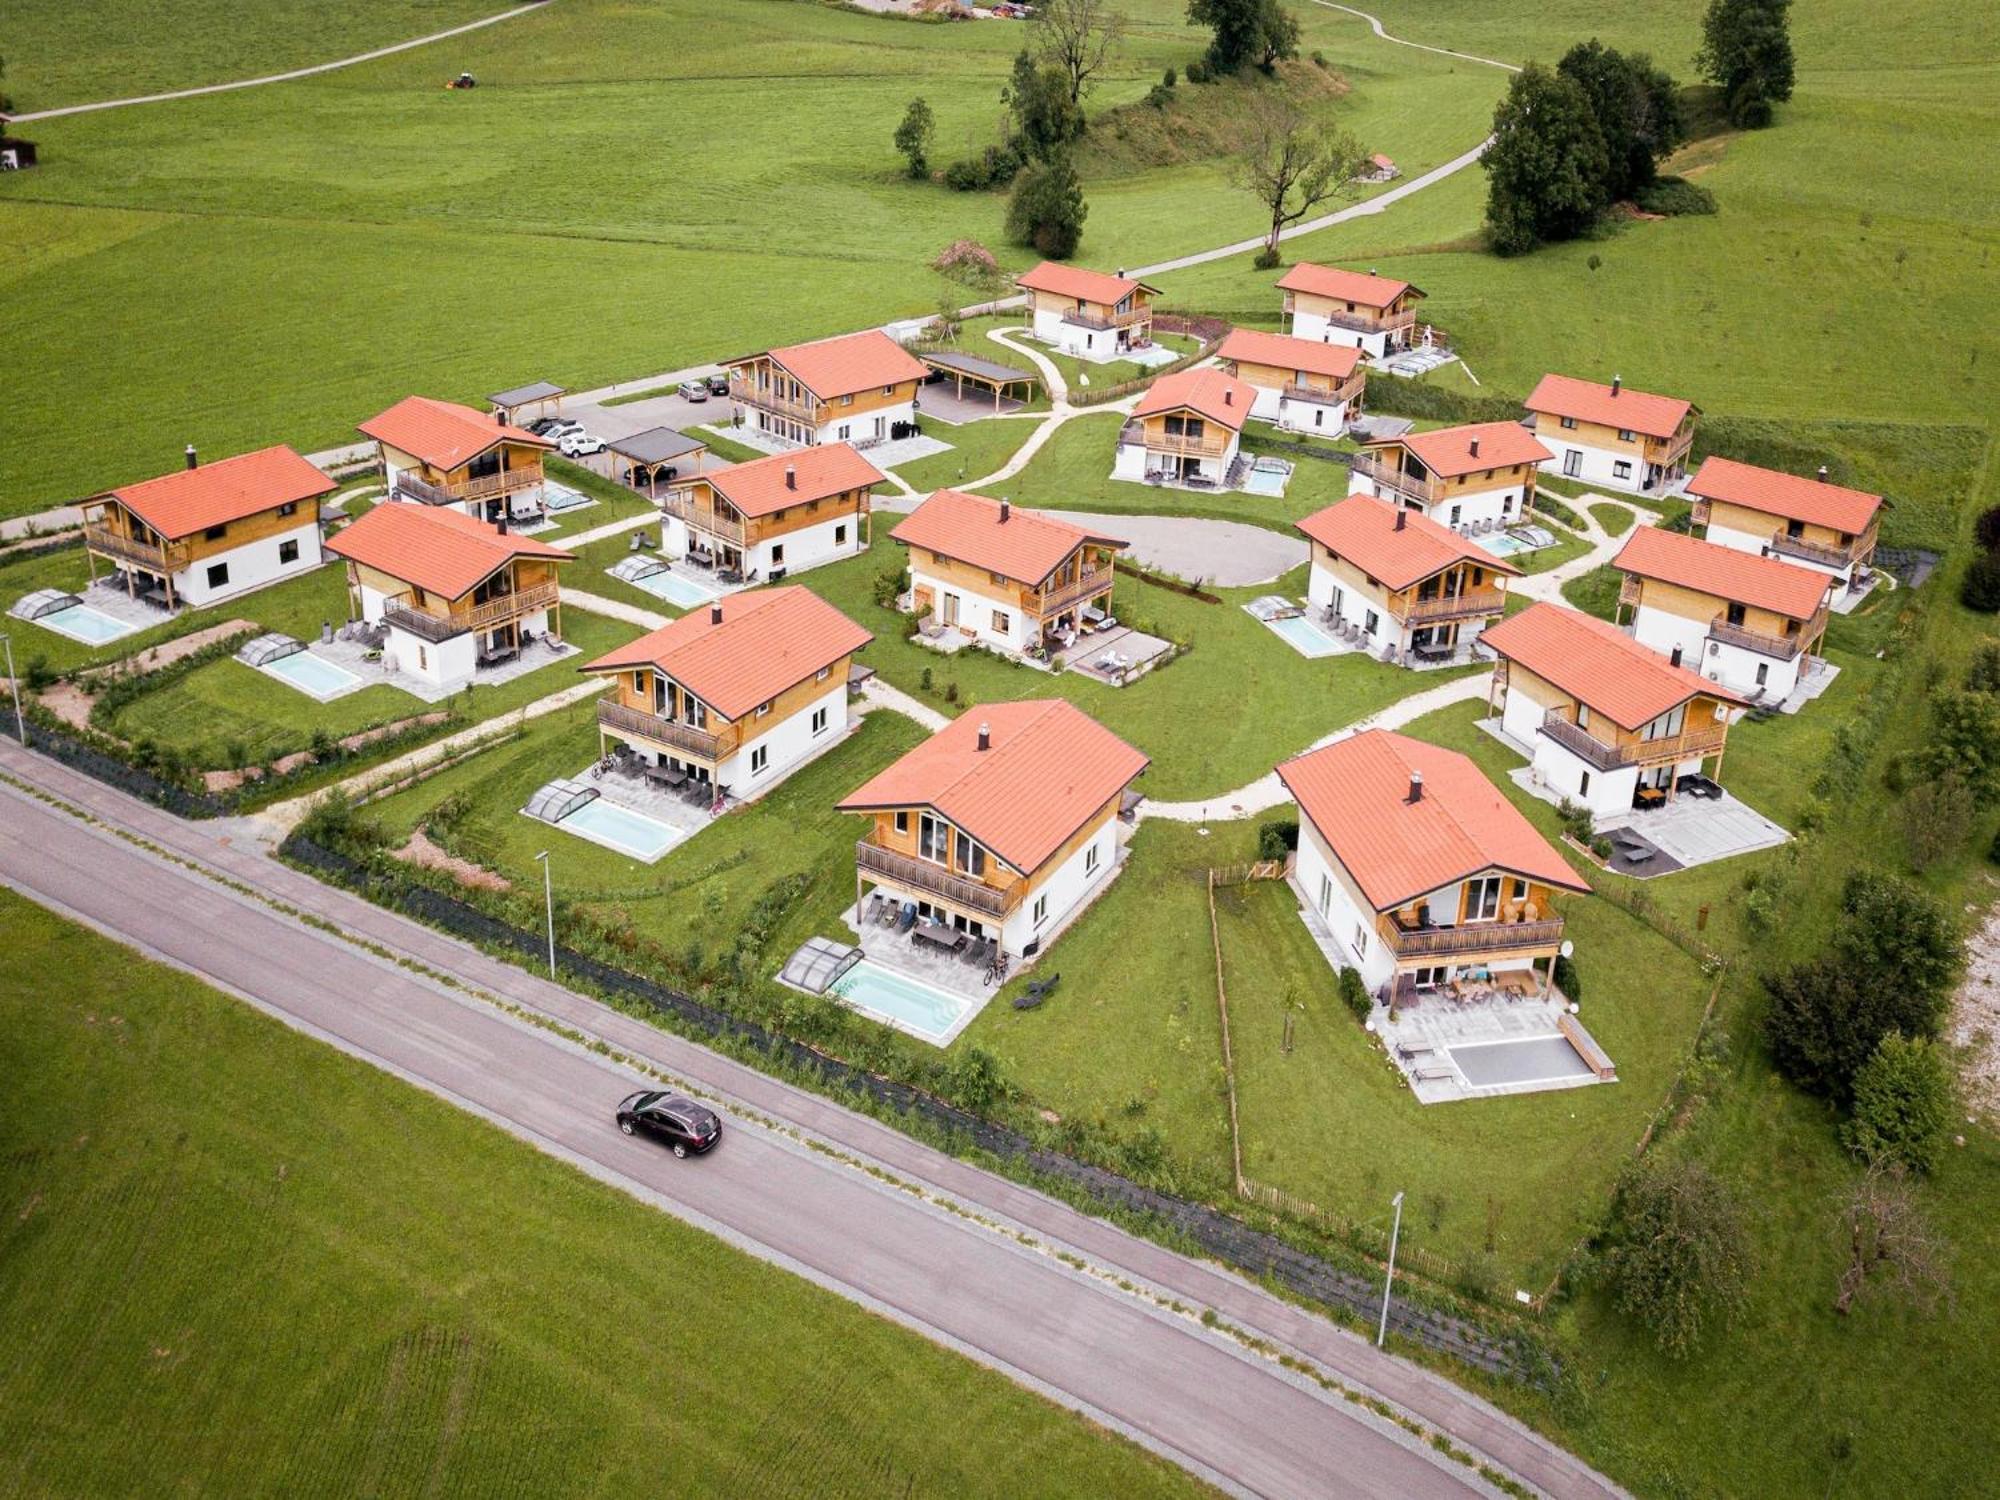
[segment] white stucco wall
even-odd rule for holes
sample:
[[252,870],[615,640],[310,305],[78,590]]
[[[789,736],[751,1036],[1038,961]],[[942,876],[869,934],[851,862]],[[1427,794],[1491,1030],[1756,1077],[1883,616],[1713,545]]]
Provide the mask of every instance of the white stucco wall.
[[[1117,866],[1117,822],[1113,818],[1062,862],[1034,891],[1028,894],[1002,924],[1001,941],[1007,952],[1018,955],[1040,935],[1046,940],[1058,930],[1069,913],[1090,894],[1095,886],[1109,878]],[[1044,918],[1037,924],[1033,915],[1038,901],[1046,897]],[[1093,849],[1097,859],[1096,869],[1085,871]]]
[[1291,332],[1295,336],[1325,343],[1361,349],[1371,358],[1382,358],[1390,340],[1387,332],[1364,333],[1332,324],[1323,314],[1300,311],[1293,314]]
[[[912,566],[913,591],[929,589],[934,599],[932,619],[945,620],[945,595],[955,595],[959,601],[956,628],[970,631],[977,640],[1018,654],[1033,642],[1032,624],[1020,609],[996,602],[967,590],[961,585],[944,581]],[[1008,615],[1006,628],[997,628],[994,620],[995,613]]]
[[[1632,493],[1642,493],[1647,465],[1638,454],[1608,450],[1575,441],[1574,434],[1558,429],[1548,433],[1537,433],[1545,445],[1553,451],[1553,457],[1540,465],[1545,472]],[[1566,455],[1573,451],[1580,455],[1579,468],[1574,474],[1565,468]],[[1619,463],[1630,464],[1630,477],[1617,477],[1616,468]]]
[[417,677],[439,688],[451,689],[470,681],[475,673],[478,646],[477,637],[469,632],[435,644],[426,641],[391,624],[383,649],[385,667]]
[[1707,624],[1668,611],[1642,605],[1635,613],[1630,630],[1636,640],[1670,659],[1678,646],[1682,664],[1713,681],[1749,694],[1759,688],[1758,670],[1764,668],[1763,697],[1774,701],[1788,696],[1797,683],[1805,658],[1804,652],[1788,660],[1758,652],[1732,642],[1709,640]]
[[[826,692],[783,720],[774,715],[762,726],[753,718],[748,721],[750,734],[733,754],[718,764],[715,780],[737,797],[761,794],[823,746],[838,739],[846,731],[848,708],[846,681],[837,673],[829,675]],[[751,771],[755,750],[766,749],[769,755],[763,771]],[[816,733],[812,728],[813,716],[823,708],[826,713],[825,727]]]
[[755,569],[760,581],[769,581],[774,568],[783,567],[789,576],[826,563],[857,555],[861,550],[861,518],[850,513],[758,543],[746,551],[746,569]]
[[1396,959],[1376,929],[1376,914],[1353,885],[1310,820],[1302,817],[1295,875],[1301,889],[1338,944],[1342,963],[1357,969],[1371,994],[1389,982],[1396,970]]
[[[295,528],[213,554],[172,575],[176,597],[197,608],[315,568],[322,562],[319,523],[309,519]],[[213,585],[208,581],[210,568],[219,565],[227,567],[227,580]],[[297,543],[297,559],[286,564],[279,559],[285,542]]]

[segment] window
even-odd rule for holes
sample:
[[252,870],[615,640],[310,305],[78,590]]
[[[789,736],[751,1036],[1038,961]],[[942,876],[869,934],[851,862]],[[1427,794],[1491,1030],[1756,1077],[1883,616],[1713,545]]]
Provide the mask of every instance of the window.
[[893,396],[895,389],[894,385],[885,385],[882,389],[882,395],[886,397]]
[[1583,456],[1580,450],[1569,449],[1565,451],[1562,470],[1564,475],[1570,477],[1580,477]]
[[784,565],[784,544],[773,544],[771,551],[771,563],[774,567]]
[[278,558],[280,565],[295,563],[299,556],[299,544],[295,538],[281,542]]
[[297,513],[298,501],[283,502],[277,509],[277,514],[281,517],[288,517]]
[[1510,899],[1517,902],[1525,901],[1529,893],[1529,885],[1525,879],[1516,878],[1511,883]]
[[212,589],[226,586],[229,581],[229,571],[227,563],[217,563],[208,567],[206,573],[207,586]]
[[1642,741],[1671,738],[1681,733],[1684,725],[1686,704],[1682,704],[1654,719],[1641,730]]
[[754,776],[762,773],[767,769],[769,753],[768,746],[760,745],[753,748],[751,756],[751,774]]
[[918,851],[921,857],[941,865],[948,863],[949,849],[949,827],[941,820],[925,812],[921,817],[919,826]]
[[1578,793],[1580,797],[1587,797],[1590,789],[1591,777],[1590,771],[1586,770],[1581,773]]
[[818,670],[815,680],[821,682],[827,680],[832,671],[831,665]]
[[1746,608],[1742,603],[1732,602],[1727,605],[1726,620],[1729,625],[1740,627],[1744,625],[1746,618]]
[[635,670],[632,674],[632,690],[636,696],[644,697],[646,689],[646,673],[642,670]]
[[418,659],[418,663],[420,671],[426,671],[428,667],[427,651],[426,647],[420,644],[417,649]]
[[910,813],[906,810],[900,810],[894,813],[894,827],[896,834],[907,837],[910,827]]
[[755,712],[755,716],[760,719],[769,715],[773,706],[773,701],[767,701],[757,706]]
[[1322,915],[1329,914],[1330,910],[1334,886],[1328,873],[1322,872],[1320,880],[1319,899],[1319,905]]
[[204,538],[209,541],[223,538],[227,532],[227,524],[208,527],[204,533]]
[[1501,878],[1496,875],[1469,880],[1466,884],[1465,908],[1463,920],[1469,922],[1493,920],[1497,916],[1501,885]]
[[1364,625],[1365,632],[1371,636],[1377,634],[1379,629],[1379,614],[1373,609],[1366,611]]
[[836,526],[834,534],[834,543],[835,547],[846,545],[848,528],[844,523]]
[[1626,429],[1617,429],[1617,439],[1622,442],[1631,442],[1635,440],[1635,436],[1632,430]]
[[1621,460],[1613,462],[1614,479],[1630,481],[1632,475],[1632,464],[1628,461]]
[[986,852],[983,847],[960,831],[955,837],[957,868],[974,877],[983,875],[986,863]]
[[1760,663],[1756,669],[1755,682],[1757,687],[1761,689],[1768,684],[1769,663]]
[[1568,416],[1564,416],[1560,418],[1560,427],[1564,430],[1575,430],[1577,424],[1575,418]]
[[813,712],[810,723],[810,731],[812,735],[817,736],[825,732],[829,721],[829,710],[823,706]]
[[1358,922],[1355,926],[1351,943],[1351,947],[1358,957],[1366,957],[1368,946],[1368,933],[1366,925]]
[[1323,408],[1315,407],[1314,414],[1314,425],[1317,427],[1323,426],[1324,422],[1325,413]]
[[992,616],[992,628],[995,633],[1004,635],[1011,634],[1011,616],[1007,611],[994,610]]
[[[854,399],[853,394],[846,394],[839,399],[842,406],[852,406]],[[841,433],[845,434],[846,429],[844,427]]]
[[1033,924],[1037,929],[1044,924],[1047,916],[1047,895],[1043,894],[1036,898],[1032,911]]
[[1449,512],[1448,524],[1455,527],[1460,523],[1462,512],[1462,506],[1454,503]]

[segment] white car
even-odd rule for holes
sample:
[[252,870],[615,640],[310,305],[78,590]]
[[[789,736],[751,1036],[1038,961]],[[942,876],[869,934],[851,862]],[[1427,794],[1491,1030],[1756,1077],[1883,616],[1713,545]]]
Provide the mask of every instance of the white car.
[[604,440],[591,434],[579,427],[563,435],[558,442],[558,450],[564,457],[575,458],[603,452],[607,446]]

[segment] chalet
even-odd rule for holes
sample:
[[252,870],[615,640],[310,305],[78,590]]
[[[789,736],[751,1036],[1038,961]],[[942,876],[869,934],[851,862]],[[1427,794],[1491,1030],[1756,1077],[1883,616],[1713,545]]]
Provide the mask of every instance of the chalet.
[[994,941],[1010,956],[1033,956],[1043,951],[1077,911],[1109,883],[1122,863],[1118,816],[1131,785],[1149,764],[1148,758],[1062,698],[990,704],[969,710],[841,801],[839,810],[869,815],[873,827],[857,844],[857,918],[870,885],[899,908],[914,906],[917,917]]
[[663,499],[665,550],[669,556],[689,556],[754,581],[771,581],[862,552],[870,543],[870,495],[873,486],[884,481],[884,473],[847,443],[829,443],[715,470],[675,482]]
[[1338,438],[1361,409],[1365,378],[1358,368],[1361,358],[1358,348],[1240,328],[1229,331],[1216,352],[1224,371],[1254,388],[1252,416],[1283,429]]
[[1686,489],[1693,502],[1693,521],[1708,541],[1739,551],[1763,554],[1829,574],[1844,588],[1858,587],[1867,580],[1878,542],[1880,513],[1887,502],[1883,496],[1830,483],[1824,466],[1810,479],[1713,456],[1705,459]]
[[806,446],[840,442],[864,448],[893,438],[897,425],[914,422],[920,388],[930,370],[883,331],[871,330],[767,351],[725,363],[738,421],[781,445]]
[[82,502],[86,551],[94,579],[96,559],[103,558],[123,578],[129,593],[154,597],[167,608],[207,605],[311,569],[321,564],[320,499],[336,488],[333,481],[291,448],[281,445],[201,466],[191,445],[184,470],[105,492]]
[[1525,403],[1534,434],[1552,451],[1543,467],[1569,478],[1637,493],[1675,492],[1685,478],[1698,409],[1685,400],[1626,389],[1618,376],[1609,385],[1547,373]]
[[1027,294],[1033,337],[1075,357],[1098,362],[1113,360],[1151,342],[1152,304],[1158,290],[1136,279],[1045,261],[1016,279],[1015,285]]
[[1303,339],[1354,347],[1377,360],[1411,345],[1416,319],[1415,304],[1427,294],[1405,281],[1304,262],[1293,265],[1277,284],[1282,293],[1288,333]]
[[1121,432],[1112,477],[1118,479],[1224,488],[1233,482],[1242,430],[1258,395],[1254,387],[1215,367],[1194,367],[1161,377],[1142,395]]
[[1756,701],[1782,702],[1811,668],[1813,651],[1823,644],[1828,621],[1828,597],[1836,583],[1826,573],[1649,526],[1634,531],[1612,564],[1624,574],[1617,615],[1640,643]]
[[1683,777],[1700,775],[1711,762],[1718,779],[1732,710],[1747,706],[1746,698],[1652,651],[1610,623],[1556,604],[1540,602],[1484,631],[1480,644],[1498,658],[1488,700],[1506,736],[1529,750],[1538,782],[1601,817],[1673,799]]
[[623,742],[648,762],[713,788],[717,796],[754,797],[843,736],[849,727],[848,676],[852,657],[874,637],[805,587],[793,585],[733,595],[691,613],[588,664],[582,671],[612,679],[616,688],[598,701],[599,739]]
[[329,540],[328,550],[346,559],[352,618],[383,630],[383,665],[445,691],[475,682],[480,670],[513,662],[536,640],[561,641],[558,565],[572,560],[572,553],[446,507],[381,503]]
[[1367,444],[1352,462],[1351,492],[1367,494],[1421,512],[1448,528],[1470,532],[1498,531],[1523,520],[1534,505],[1536,470],[1550,458],[1549,450],[1517,422],[1494,422],[1409,433]]
[[1454,532],[1407,508],[1385,506],[1366,496],[1353,495],[1297,523],[1312,545],[1307,597],[1329,624],[1357,631],[1371,654],[1406,663],[1450,660],[1469,649],[1506,608],[1505,580],[1520,571]]
[[1300,808],[1300,836],[1294,875],[1298,891],[1338,946],[1342,964],[1357,969],[1370,992],[1387,997],[1442,987],[1470,969],[1500,979],[1513,970],[1546,995],[1565,939],[1557,893],[1588,892],[1589,885],[1465,755],[1393,732],[1369,729],[1279,765],[1277,774]]
[[1012,654],[1040,654],[1072,640],[1084,619],[1110,616],[1115,554],[1127,545],[1122,540],[983,496],[947,489],[936,491],[890,533],[909,548],[912,608],[919,619]]
[[376,440],[390,498],[452,509],[485,522],[532,522],[545,517],[543,457],[553,445],[548,440],[506,422],[499,413],[481,414],[468,406],[412,395],[358,426],[360,431]]

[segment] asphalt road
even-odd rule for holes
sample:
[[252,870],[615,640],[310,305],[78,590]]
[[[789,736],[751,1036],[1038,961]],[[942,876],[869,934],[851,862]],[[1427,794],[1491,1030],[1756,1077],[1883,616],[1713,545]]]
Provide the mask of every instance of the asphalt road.
[[[1235,1494],[1427,1497],[1491,1493],[1468,1469],[1438,1457],[1421,1441],[1188,1318],[1114,1285],[1119,1276],[1226,1317],[1419,1415],[1549,1493],[1599,1496],[1618,1493],[1575,1460],[1455,1387],[1207,1265],[1172,1254],[914,1143],[883,1126],[585,1000],[278,865],[226,826],[186,824],[5,742],[0,767],[90,810],[95,824],[0,784],[0,881],[212,982],[305,1031],[465,1107],[605,1180],[929,1335],[1130,1436]],[[897,1189],[790,1134],[732,1115],[723,1144],[709,1158],[685,1162],[615,1131],[608,1109],[641,1078],[632,1071],[273,907],[272,898],[311,908],[353,934],[571,1023],[783,1123],[1086,1259],[1100,1274],[1079,1270],[1006,1234]],[[108,831],[114,825],[264,894],[254,896]]]

